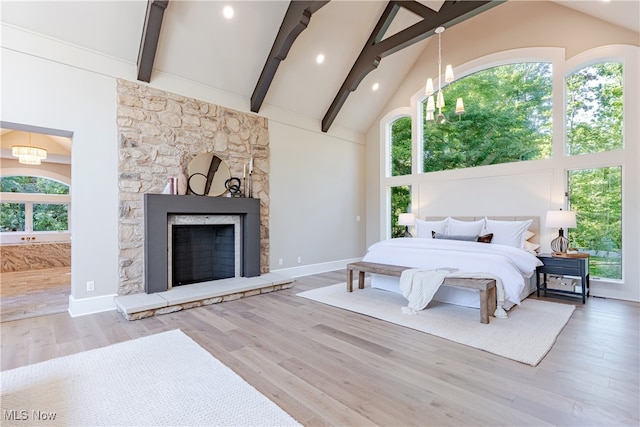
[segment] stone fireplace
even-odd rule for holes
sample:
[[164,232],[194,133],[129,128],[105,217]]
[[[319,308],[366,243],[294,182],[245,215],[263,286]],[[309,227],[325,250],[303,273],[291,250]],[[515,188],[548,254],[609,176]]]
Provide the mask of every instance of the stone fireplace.
[[[254,277],[260,275],[260,200],[252,198],[240,198],[167,195],[159,194],[144,194],[145,243],[145,293],[153,293],[166,291],[174,286],[211,281],[223,278],[236,277]],[[175,272],[182,275],[175,284]],[[179,241],[178,250],[174,245],[176,237]]]
[[[246,198],[244,202],[256,205],[259,219],[256,233],[248,238],[245,232],[248,213],[240,213],[242,247],[246,250],[246,239],[250,239],[259,260],[248,269],[246,255],[239,263],[242,277],[269,273],[269,135],[267,119],[256,115],[240,112],[203,101],[156,89],[140,83],[118,79],[117,84],[117,121],[119,140],[118,186],[119,190],[119,295],[143,294],[159,286],[168,287],[167,230],[167,217],[163,218],[161,226],[150,233],[147,227],[145,200],[146,195],[172,197],[161,194],[169,178],[174,178],[186,173],[189,162],[200,153],[213,153],[227,164],[233,177],[242,177],[245,165],[252,159],[254,167],[252,179],[254,199]],[[147,262],[147,252],[163,251],[161,270],[164,277],[159,279],[155,261]],[[240,201],[229,197],[174,196],[200,198],[202,203],[210,203],[212,199],[231,200]],[[157,233],[161,233],[163,242],[156,242]],[[173,213],[182,214],[178,206]],[[203,215],[211,213],[204,209]],[[256,262],[252,254],[251,263]]]
[[[119,141],[118,187],[119,191],[119,274],[118,296],[114,298],[118,310],[128,321],[290,288],[294,279],[269,271],[269,213],[270,209],[269,174],[270,170],[268,122],[266,118],[226,108],[203,101],[156,89],[144,84],[118,79],[117,84],[117,122]],[[248,164],[252,164],[252,197],[217,197],[161,194],[169,179],[187,174],[189,162],[202,153],[212,153],[226,163],[232,177],[242,178]],[[174,233],[168,231],[170,226],[203,227],[178,238],[189,240],[209,239],[209,247],[215,239],[225,240],[225,248],[220,255],[216,242],[216,260],[224,259],[216,272],[206,272],[193,278],[188,270],[186,279],[177,280],[194,283],[184,286],[173,282],[173,258],[167,253]],[[229,255],[229,230],[227,222],[233,222],[233,255]],[[213,280],[199,281],[210,276],[234,276]],[[193,257],[193,249],[188,249],[182,256]],[[210,259],[203,264],[212,264]]]

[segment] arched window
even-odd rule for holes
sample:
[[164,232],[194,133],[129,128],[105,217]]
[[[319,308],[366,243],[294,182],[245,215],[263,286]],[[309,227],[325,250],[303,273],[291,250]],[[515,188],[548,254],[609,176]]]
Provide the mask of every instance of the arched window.
[[0,190],[3,201],[0,205],[0,231],[3,235],[14,234],[23,235],[28,233],[51,232],[67,232],[69,228],[69,210],[70,198],[68,185],[50,179],[32,176],[7,176],[0,178]]
[[577,155],[609,151],[623,148],[623,64],[616,62],[601,62],[581,68],[565,78],[566,94],[566,144],[565,148],[568,155]]
[[390,175],[395,176],[410,175],[412,171],[412,131],[411,127],[412,123],[411,117],[404,116],[397,119],[390,125]]
[[[523,62],[488,68],[467,76],[448,85],[443,91],[446,105],[443,111],[449,123],[442,124],[432,121],[423,120],[423,173],[546,158],[550,157],[552,142],[552,65],[545,62]],[[463,116],[457,117],[455,113],[455,102],[458,97],[463,98],[466,110]],[[426,118],[426,100],[422,104],[422,118]]]

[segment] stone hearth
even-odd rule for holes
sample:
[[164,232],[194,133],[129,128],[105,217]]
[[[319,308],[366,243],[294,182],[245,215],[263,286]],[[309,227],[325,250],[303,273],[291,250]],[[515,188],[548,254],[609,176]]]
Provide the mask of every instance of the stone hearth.
[[175,287],[167,291],[150,294],[143,293],[115,296],[117,310],[128,320],[136,320],[148,317],[175,312],[185,309],[208,305],[271,292],[292,287],[294,279],[275,273],[267,273],[260,276],[248,278],[242,277],[223,279],[184,286]]

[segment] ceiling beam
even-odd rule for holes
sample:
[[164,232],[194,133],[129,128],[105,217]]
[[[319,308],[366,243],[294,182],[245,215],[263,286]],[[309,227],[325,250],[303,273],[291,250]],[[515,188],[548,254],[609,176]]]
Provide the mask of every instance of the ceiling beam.
[[[448,28],[489,9],[505,2],[506,0],[472,1],[461,0],[446,0],[439,11],[435,11],[415,1],[390,1],[338,92],[322,121],[322,131],[327,132],[341,109],[350,93],[354,91],[367,74],[376,69],[383,58],[425,39],[434,34],[436,28],[443,26]],[[421,21],[383,40],[384,33],[397,13],[401,6],[407,9],[423,18]]]
[[260,109],[275,75],[281,61],[285,59],[294,42],[301,32],[306,29],[310,21],[312,14],[329,2],[327,1],[299,1],[295,0],[290,2],[284,18],[255,88],[251,97],[251,111],[257,113]]
[[163,18],[164,12],[168,5],[169,0],[148,0],[147,8],[137,63],[138,80],[149,83],[151,76],[159,39]]

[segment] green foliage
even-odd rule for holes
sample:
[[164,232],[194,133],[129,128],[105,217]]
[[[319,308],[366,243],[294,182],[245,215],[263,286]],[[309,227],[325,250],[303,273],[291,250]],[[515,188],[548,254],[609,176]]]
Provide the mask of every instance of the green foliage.
[[68,229],[68,209],[67,205],[61,204],[33,204],[33,217],[34,231],[63,231]]
[[577,220],[577,228],[570,231],[571,246],[590,251],[595,251],[596,256],[591,260],[590,273],[594,276],[621,279],[622,223],[622,167],[617,166],[604,168],[569,171],[570,208],[576,212]]
[[21,203],[2,203],[0,206],[0,232],[25,231],[25,206]]
[[[549,157],[551,152],[551,90],[552,86],[551,65],[546,63],[519,63],[490,68],[468,76],[449,85],[444,91],[447,105],[443,111],[451,123],[443,125],[424,121],[424,150],[423,171],[428,172],[448,170],[544,158]],[[454,111],[454,103],[459,96],[464,99],[466,112],[460,122]]]
[[69,186],[53,180],[31,176],[8,176],[0,178],[0,192],[25,193],[54,194],[65,195],[69,194]]
[[[49,179],[31,176],[10,176],[0,178],[0,191],[5,192],[27,194],[42,194],[65,195],[69,194],[69,186]],[[33,231],[63,231],[68,230],[68,204],[55,204],[33,203]],[[25,203],[2,203],[0,207],[0,232],[6,232],[25,231]],[[26,201],[30,197],[25,197]]]
[[600,152],[623,148],[623,123],[621,119],[623,115],[623,68],[621,63],[599,63],[584,68],[574,73],[566,79],[567,108],[566,121],[566,145],[568,154],[575,155]]
[[412,146],[411,117],[402,117],[393,122],[391,126],[391,176],[411,175],[411,158]]
[[411,186],[398,186],[391,188],[391,237],[401,237],[404,235],[405,227],[398,225],[398,217],[400,213],[405,213],[410,211],[411,203]]

